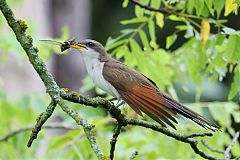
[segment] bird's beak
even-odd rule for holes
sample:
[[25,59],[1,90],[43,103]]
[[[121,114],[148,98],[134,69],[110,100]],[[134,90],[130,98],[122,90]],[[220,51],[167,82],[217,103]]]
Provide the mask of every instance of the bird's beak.
[[88,48],[84,45],[80,43],[75,43],[77,44],[72,44],[71,43],[70,48],[79,49],[83,48],[87,49]]

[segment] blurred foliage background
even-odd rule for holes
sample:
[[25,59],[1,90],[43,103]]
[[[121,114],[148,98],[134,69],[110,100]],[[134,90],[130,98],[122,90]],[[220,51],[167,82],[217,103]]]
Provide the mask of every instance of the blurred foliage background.
[[[60,27],[61,34],[42,35],[37,32],[38,22],[33,19],[26,20],[29,26],[28,32],[34,39],[34,44],[40,49],[39,55],[52,66],[58,64],[50,62],[59,59],[51,54],[60,52],[59,46],[53,46],[39,42],[38,39],[47,39],[52,36],[55,40],[62,41],[73,38],[82,39],[88,37],[102,42],[111,56],[122,61],[126,64],[135,68],[149,77],[163,90],[189,107],[220,125],[223,132],[215,133],[213,137],[203,139],[211,146],[223,150],[227,147],[235,133],[240,130],[240,109],[239,104],[240,82],[240,24],[238,11],[239,5],[239,0],[222,0],[218,1],[210,0],[203,1],[185,0],[139,0],[140,4],[148,5],[154,8],[161,8],[168,11],[180,13],[179,15],[173,14],[166,15],[146,10],[134,5],[127,0],[122,1],[92,0],[88,5],[90,12],[86,16],[90,18],[89,33],[86,37],[74,37],[68,24],[64,23],[66,27]],[[82,130],[61,130],[43,130],[31,148],[27,148],[26,144],[31,131],[18,134],[7,141],[0,142],[0,159],[92,159],[96,158],[87,141]],[[201,159],[190,148],[189,146],[160,134],[152,131],[136,127],[126,127],[119,137],[116,150],[116,159],[128,159],[134,151],[139,151],[138,159]],[[5,82],[1,78],[3,72],[0,72],[0,137],[13,130],[34,124],[36,118],[47,106],[49,99],[44,93],[35,92],[30,94],[13,96],[6,91],[14,88],[3,89]],[[96,134],[98,142],[105,153],[109,152],[110,146],[109,142],[115,127],[110,116],[104,110],[69,103],[69,105],[79,112],[81,116],[87,119],[96,126]],[[27,62],[25,54],[18,44],[12,31],[7,28],[5,20],[1,14],[0,19],[0,25],[2,32],[0,32],[0,68],[7,70],[6,65],[11,62],[12,56],[16,57],[17,64],[13,64],[16,68]],[[97,95],[106,97],[103,91],[96,89],[88,76],[84,76],[82,83],[78,82],[77,87],[80,93],[85,93],[89,95]],[[201,128],[189,121],[180,119],[177,132],[188,134],[206,132]],[[57,110],[49,123],[54,122],[75,125],[73,121]],[[54,74],[61,87],[71,88],[68,84],[76,83],[77,79],[66,76],[61,77]],[[148,117],[138,117],[127,105],[121,107],[124,114],[128,116],[151,121]],[[233,156],[240,156],[240,138],[231,151]],[[24,2],[13,0],[9,0],[11,7],[17,8]],[[204,151],[215,156],[222,157],[218,153],[214,153],[201,146]],[[61,6],[60,2],[56,0],[48,7]],[[54,67],[65,73],[70,71]],[[60,84],[67,77],[66,84]],[[60,62],[61,67],[66,65]],[[18,81],[17,77],[13,82]]]

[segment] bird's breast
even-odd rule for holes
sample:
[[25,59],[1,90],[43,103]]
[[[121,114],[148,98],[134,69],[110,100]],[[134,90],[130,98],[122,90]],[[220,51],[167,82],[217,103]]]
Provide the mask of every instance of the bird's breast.
[[87,71],[89,75],[92,79],[95,85],[105,91],[109,94],[119,99],[120,99],[120,96],[118,92],[103,76],[103,71],[104,63],[106,62],[101,62],[97,59],[89,59],[85,58],[84,60],[86,65]]

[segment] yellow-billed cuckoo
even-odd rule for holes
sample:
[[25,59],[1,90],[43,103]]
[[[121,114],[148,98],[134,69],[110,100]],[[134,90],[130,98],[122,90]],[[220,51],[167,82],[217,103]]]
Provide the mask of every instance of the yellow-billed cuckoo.
[[202,116],[195,112],[189,109],[180,103],[173,99],[168,95],[160,90],[153,81],[134,69],[130,68],[121,62],[109,57],[106,51],[102,45],[98,42],[94,40],[87,39],[79,42],[71,41],[64,42],[60,49],[65,50],[71,48],[75,48],[82,54],[86,67],[88,73],[97,87],[101,88],[109,94],[115,97],[120,100],[124,100],[134,111],[140,115],[142,115],[142,111],[143,112],[166,128],[166,124],[176,129],[172,122],[178,123],[176,119],[177,115],[179,114],[193,121],[199,125],[206,129],[210,129],[214,131],[219,130],[219,126],[208,120]]

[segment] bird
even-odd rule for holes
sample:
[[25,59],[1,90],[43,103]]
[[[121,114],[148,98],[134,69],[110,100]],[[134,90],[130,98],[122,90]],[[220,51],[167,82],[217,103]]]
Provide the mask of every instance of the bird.
[[143,116],[142,112],[151,118],[160,124],[164,127],[170,126],[174,129],[176,129],[175,125],[179,122],[175,119],[180,117],[179,115],[191,120],[202,127],[214,131],[219,131],[220,127],[206,118],[188,108],[179,102],[175,100],[170,96],[159,89],[156,84],[149,78],[133,68],[129,67],[123,63],[115,59],[110,57],[103,45],[95,40],[85,39],[78,42],[71,41],[71,43],[64,42],[61,48],[62,51],[72,48],[78,50],[82,56],[86,67],[87,72],[92,79],[95,85],[114,97],[125,102],[138,114]]

